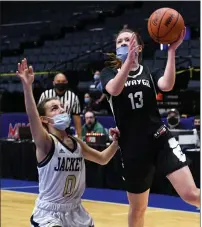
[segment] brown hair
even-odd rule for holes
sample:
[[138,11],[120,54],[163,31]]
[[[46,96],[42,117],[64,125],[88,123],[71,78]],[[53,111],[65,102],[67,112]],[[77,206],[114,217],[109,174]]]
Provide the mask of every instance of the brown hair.
[[[106,61],[106,65],[108,65],[110,67],[116,68],[120,68],[122,64],[122,61],[116,57],[116,54],[112,53],[107,53],[106,55],[110,58],[108,59],[110,60]],[[120,30],[118,34],[116,35],[115,40],[116,41],[119,35],[125,32],[131,33],[135,33],[137,40],[138,45],[141,45],[143,49],[144,48],[144,44],[141,37],[138,32],[134,32],[133,30],[126,28],[122,28],[124,29]],[[138,57],[139,64],[142,60],[142,53],[141,51]]]
[[46,115],[45,106],[46,103],[52,100],[58,100],[58,98],[57,97],[53,97],[51,98],[46,98],[41,101],[37,106],[37,111],[38,109],[39,116],[45,116]]
[[[46,98],[41,101],[37,106],[37,111],[38,109],[39,116],[46,116],[45,104],[50,101],[53,100],[58,100],[58,98],[57,97],[54,97],[50,98]],[[43,123],[42,122],[43,127],[48,131],[48,129],[47,124]]]

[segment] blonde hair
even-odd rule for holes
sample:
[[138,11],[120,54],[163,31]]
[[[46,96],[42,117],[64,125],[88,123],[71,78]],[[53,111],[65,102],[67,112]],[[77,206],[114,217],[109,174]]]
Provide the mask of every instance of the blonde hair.
[[[105,64],[106,65],[110,67],[118,69],[119,68],[122,66],[122,61],[116,57],[116,54],[112,53],[106,53],[106,54],[109,58],[110,59],[106,61]],[[134,32],[133,30],[127,28],[123,28],[122,31],[121,29],[117,35],[116,34],[115,41],[117,41],[118,36],[123,33],[126,32],[131,33],[135,33],[138,45],[141,45],[143,50],[144,46],[144,44],[141,37],[138,32]],[[143,61],[142,60],[142,52],[140,52],[138,59],[139,62]]]

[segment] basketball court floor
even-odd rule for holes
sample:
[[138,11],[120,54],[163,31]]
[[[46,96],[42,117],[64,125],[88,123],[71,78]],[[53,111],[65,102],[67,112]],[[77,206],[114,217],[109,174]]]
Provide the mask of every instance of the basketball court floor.
[[[30,226],[29,220],[33,209],[35,200],[38,192],[38,182],[22,181],[7,179],[1,179],[1,227],[26,227]],[[177,197],[168,196],[151,194],[149,200],[149,207],[146,213],[145,227],[200,227],[200,212],[194,207],[190,206]],[[94,219],[95,223],[95,227],[127,227],[127,220],[128,204],[125,192],[113,190],[95,189],[87,188],[83,196],[83,204]]]

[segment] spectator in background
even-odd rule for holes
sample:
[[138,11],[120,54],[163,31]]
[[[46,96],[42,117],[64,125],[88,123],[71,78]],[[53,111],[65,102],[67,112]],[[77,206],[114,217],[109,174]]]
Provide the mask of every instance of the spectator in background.
[[[94,92],[96,96],[96,98],[100,98],[100,97],[102,94],[102,85],[100,79],[100,71],[97,70],[95,73],[93,78],[94,78],[93,84],[90,85],[90,90],[93,94]],[[105,98],[105,95],[104,96]]]
[[103,109],[102,108],[102,107],[98,101],[99,100],[95,100],[89,95],[91,94],[87,93],[84,96],[84,105],[82,113],[84,114],[88,111],[94,111],[95,114],[101,114],[99,115],[106,114],[107,114],[107,110]]
[[180,122],[180,114],[178,110],[176,109],[171,109],[168,113],[167,117],[168,127],[171,129],[183,129],[183,127]]
[[[101,114],[108,114],[108,112],[105,107],[106,96],[102,91],[102,85],[100,79],[100,71],[96,70],[94,74],[94,79],[93,84],[91,84],[89,89],[91,96],[97,105],[98,105],[99,109],[103,109],[102,110],[103,113]],[[103,111],[104,110],[105,108],[105,111]]]
[[200,116],[195,116],[194,123],[194,125],[198,132],[199,130],[200,132]]
[[95,88],[102,92],[102,86],[100,80],[100,71],[97,70],[94,75],[94,82]]
[[82,139],[85,141],[86,134],[89,133],[102,133],[108,137],[109,137],[108,133],[107,132],[101,123],[99,123],[95,116],[94,112],[92,111],[87,111],[84,116],[85,120],[85,123],[82,128]]
[[84,96],[84,102],[83,111],[82,111],[84,115],[86,111],[87,113],[88,109],[89,111],[93,111],[93,102],[92,98],[91,98],[89,93],[86,93]]
[[80,103],[77,95],[68,88],[68,81],[66,76],[62,73],[58,73],[54,78],[53,84],[54,88],[49,90],[44,91],[41,95],[39,102],[39,103],[46,98],[50,98],[57,97],[63,105],[66,112],[72,116],[73,116],[74,123],[76,130],[76,132],[77,136],[81,138],[81,129],[82,131],[81,122],[80,112],[81,113]]

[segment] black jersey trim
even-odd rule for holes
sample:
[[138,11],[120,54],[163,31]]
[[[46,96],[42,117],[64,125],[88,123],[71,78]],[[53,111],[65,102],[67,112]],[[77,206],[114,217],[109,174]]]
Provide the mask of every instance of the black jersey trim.
[[134,79],[142,74],[144,67],[143,65],[139,65],[138,69],[135,71],[130,71],[128,75],[129,78],[133,78]]
[[43,167],[47,164],[49,164],[47,163],[51,160],[55,150],[55,143],[52,137],[51,136],[52,143],[50,151],[46,157],[42,161],[37,163],[37,167],[39,168]]
[[39,227],[39,223],[38,223],[33,220],[33,214],[30,219],[31,224],[35,227]]
[[76,140],[74,140],[69,134],[68,137],[72,140],[73,144],[73,148],[72,149],[65,144],[62,140],[55,135],[51,134],[53,136],[67,149],[71,152],[74,153],[77,149],[77,144]]

